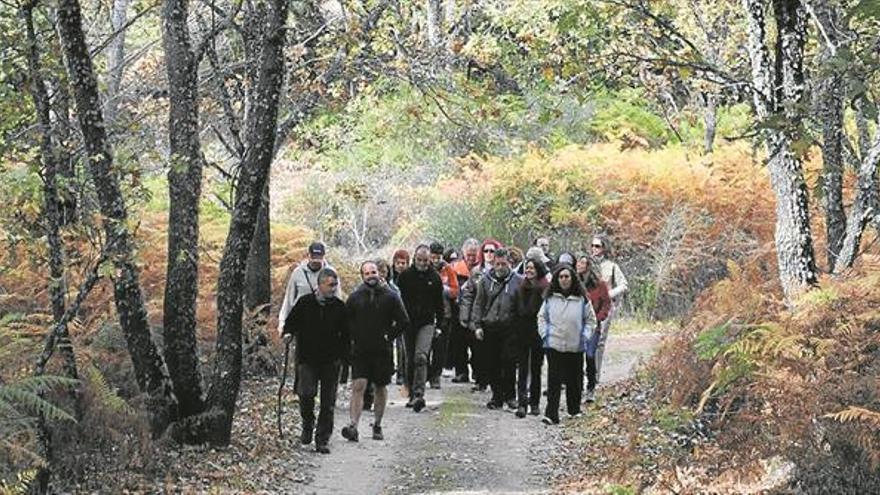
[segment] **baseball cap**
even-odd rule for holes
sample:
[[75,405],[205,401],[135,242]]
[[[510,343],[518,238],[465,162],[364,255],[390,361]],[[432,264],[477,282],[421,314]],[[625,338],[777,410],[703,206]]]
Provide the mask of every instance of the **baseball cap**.
[[308,252],[310,257],[325,256],[325,246],[320,242],[314,242],[308,247]]

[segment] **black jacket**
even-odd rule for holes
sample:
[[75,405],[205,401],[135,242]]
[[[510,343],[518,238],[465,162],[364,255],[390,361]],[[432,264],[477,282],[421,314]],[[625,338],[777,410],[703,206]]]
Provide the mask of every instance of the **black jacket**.
[[533,283],[527,280],[522,281],[516,295],[516,311],[519,329],[521,337],[528,338],[539,338],[537,330],[537,315],[544,301],[543,294],[547,286],[547,283]]
[[431,268],[423,272],[412,266],[406,270],[400,275],[398,283],[402,299],[410,319],[410,329],[417,329],[423,326],[438,323],[444,318],[443,287],[440,277],[436,270]]
[[381,285],[372,288],[362,283],[348,298],[346,305],[349,327],[353,343],[352,352],[356,355],[362,355],[391,352],[391,343],[405,328],[410,321],[399,296],[387,286]]
[[346,310],[345,305],[341,300],[334,296],[325,300],[324,304],[320,304],[314,294],[307,294],[298,300],[285,320],[283,334],[294,334],[296,341],[296,362],[313,365],[320,365],[347,358],[349,350],[349,333],[346,317]]

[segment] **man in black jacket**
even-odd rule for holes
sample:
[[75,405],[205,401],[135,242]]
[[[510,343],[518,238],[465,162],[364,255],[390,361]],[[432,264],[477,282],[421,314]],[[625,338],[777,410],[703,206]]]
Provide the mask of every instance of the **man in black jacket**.
[[[333,428],[333,419],[340,362],[348,355],[349,334],[344,303],[334,295],[339,285],[338,276],[331,268],[322,268],[318,274],[316,292],[301,296],[287,316],[283,328],[284,339],[287,344],[296,337],[297,386],[302,422],[301,440],[303,444],[310,444],[314,434],[317,453],[330,453],[328,444]],[[316,430],[314,410],[315,399],[320,385],[320,410]]]
[[361,265],[361,274],[363,282],[347,300],[346,307],[352,341],[352,395],[350,405],[350,424],[342,429],[342,436],[351,441],[358,441],[358,425],[363,408],[364,392],[368,382],[374,384],[374,419],[372,437],[376,440],[384,439],[381,423],[387,400],[387,388],[394,370],[392,343],[408,324],[409,320],[400,298],[385,284],[381,284],[376,263],[368,260]]
[[410,402],[406,405],[416,412],[420,412],[425,406],[424,392],[427,379],[429,358],[432,341],[439,329],[438,325],[444,317],[443,288],[441,278],[431,264],[429,246],[421,245],[414,251],[414,264],[400,275],[398,282],[403,302],[410,319],[410,324],[405,335],[408,368],[407,373],[407,383],[410,393]]

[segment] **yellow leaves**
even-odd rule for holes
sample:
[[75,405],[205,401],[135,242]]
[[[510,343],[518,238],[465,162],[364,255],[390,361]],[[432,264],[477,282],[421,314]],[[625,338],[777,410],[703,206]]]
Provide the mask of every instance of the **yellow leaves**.
[[836,413],[831,413],[823,415],[824,418],[828,418],[841,423],[859,423],[864,425],[875,431],[880,429],[880,412],[873,411],[865,408],[855,406],[851,406]]

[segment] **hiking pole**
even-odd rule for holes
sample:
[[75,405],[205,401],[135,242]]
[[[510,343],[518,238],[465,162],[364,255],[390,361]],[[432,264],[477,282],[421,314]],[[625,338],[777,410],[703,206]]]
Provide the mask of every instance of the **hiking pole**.
[[286,341],[285,344],[284,361],[281,379],[277,397],[277,407],[276,411],[278,435],[279,439],[283,438],[282,419],[282,399],[283,389],[286,381],[287,375],[289,355],[290,341]]

